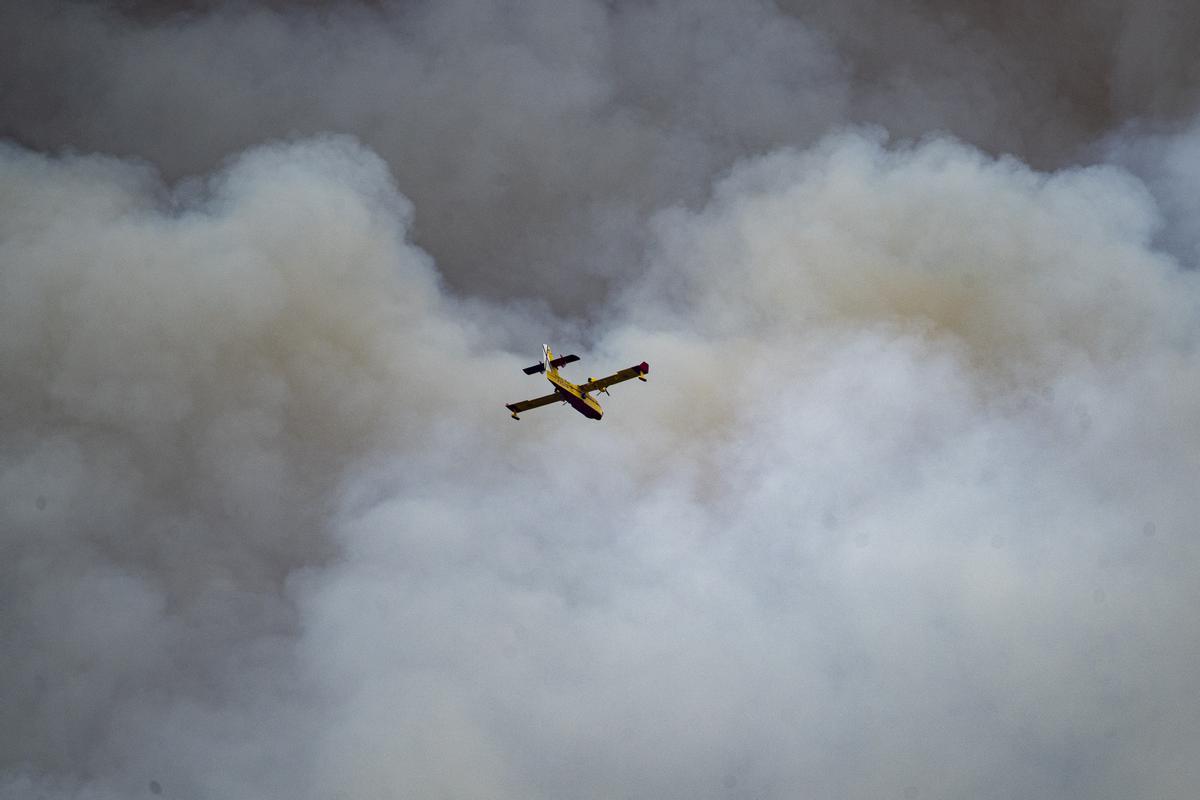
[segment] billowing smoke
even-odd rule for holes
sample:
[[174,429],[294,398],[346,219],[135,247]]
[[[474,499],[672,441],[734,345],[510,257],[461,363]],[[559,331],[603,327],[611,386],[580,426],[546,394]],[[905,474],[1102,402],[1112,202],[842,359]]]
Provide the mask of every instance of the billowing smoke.
[[945,131],[992,152],[1016,154],[1037,166],[1054,167],[1077,159],[1079,148],[1132,117],[1167,123],[1187,118],[1196,106],[1200,20],[1186,0],[1064,2],[924,2],[884,11],[861,0],[770,4],[761,0],[609,3],[592,0],[401,2],[125,2],[126,10],[52,0],[44,3],[8,3],[0,12],[0,132],[39,149],[69,148],[150,160],[171,179],[207,172],[235,152],[278,138],[350,131],[384,158],[418,211],[414,240],[437,258],[439,269],[456,291],[548,305],[569,320],[598,321],[597,299],[635,277],[646,242],[645,218],[665,205],[702,203],[712,181],[741,158],[786,146],[805,146],[848,123],[880,124],[903,139]]
[[[0,798],[960,798],[1192,798],[1200,784],[1199,624],[1200,291],[1195,274],[1200,151],[1183,5],[1067,4],[1039,21],[1036,4],[914,4],[900,11],[856,3],[462,3],[41,5],[3,10],[0,174]],[[583,356],[574,377],[650,361],[650,383],[615,387],[600,424],[553,405],[510,422],[502,404],[543,392],[522,373],[544,340]]]

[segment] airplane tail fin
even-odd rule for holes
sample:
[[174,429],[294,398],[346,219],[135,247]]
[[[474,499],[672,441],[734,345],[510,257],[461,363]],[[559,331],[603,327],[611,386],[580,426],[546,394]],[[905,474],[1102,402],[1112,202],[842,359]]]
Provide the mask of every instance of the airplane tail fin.
[[524,369],[523,372],[528,375],[547,372],[547,370],[553,371],[558,366],[553,363],[553,356],[548,344],[544,344],[542,360],[538,363]]
[[544,344],[542,361],[524,369],[524,373],[530,375],[539,373],[543,373],[548,371],[552,373],[557,372],[558,368],[565,364],[580,360],[577,355],[572,354],[555,358],[549,346]]
[[546,372],[548,368],[552,372],[559,367],[554,361],[554,355],[550,350],[550,345],[546,344],[541,344],[541,361],[532,366],[521,370],[528,375],[534,375],[540,372]]

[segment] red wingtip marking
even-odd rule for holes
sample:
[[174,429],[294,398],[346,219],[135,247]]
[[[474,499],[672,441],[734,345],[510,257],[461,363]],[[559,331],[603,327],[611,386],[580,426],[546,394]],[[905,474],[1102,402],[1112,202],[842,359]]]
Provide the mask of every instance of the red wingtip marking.
[[647,374],[649,370],[649,366],[647,362],[642,362],[638,367],[639,371],[643,374]]

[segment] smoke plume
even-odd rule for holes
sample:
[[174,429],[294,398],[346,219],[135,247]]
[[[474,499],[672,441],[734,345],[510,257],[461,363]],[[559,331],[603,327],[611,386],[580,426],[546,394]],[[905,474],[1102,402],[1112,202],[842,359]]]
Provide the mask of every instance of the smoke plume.
[[[1192,798],[1198,785],[1200,605],[1200,367],[1194,23],[1183,3],[919,3],[888,9],[866,3],[326,2],[68,3],[3,8],[0,17],[0,543],[0,799],[227,798]],[[545,392],[521,372],[545,341],[584,360],[566,369],[577,380],[648,360],[650,383],[615,386],[599,424],[554,405],[510,422],[502,404]]]

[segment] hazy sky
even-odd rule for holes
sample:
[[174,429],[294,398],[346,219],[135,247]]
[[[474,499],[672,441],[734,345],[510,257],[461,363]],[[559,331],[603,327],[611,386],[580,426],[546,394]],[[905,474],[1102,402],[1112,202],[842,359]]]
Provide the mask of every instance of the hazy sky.
[[[1064,2],[645,2],[555,1],[50,3],[0,6],[0,799],[391,800],[926,798],[1193,799],[1200,785],[1200,492],[1200,54],[1200,16],[1183,0]],[[510,421],[503,405],[547,389],[522,373],[545,341],[584,360],[565,371],[576,380],[648,360],[650,383],[615,387],[598,424],[555,405]]]

